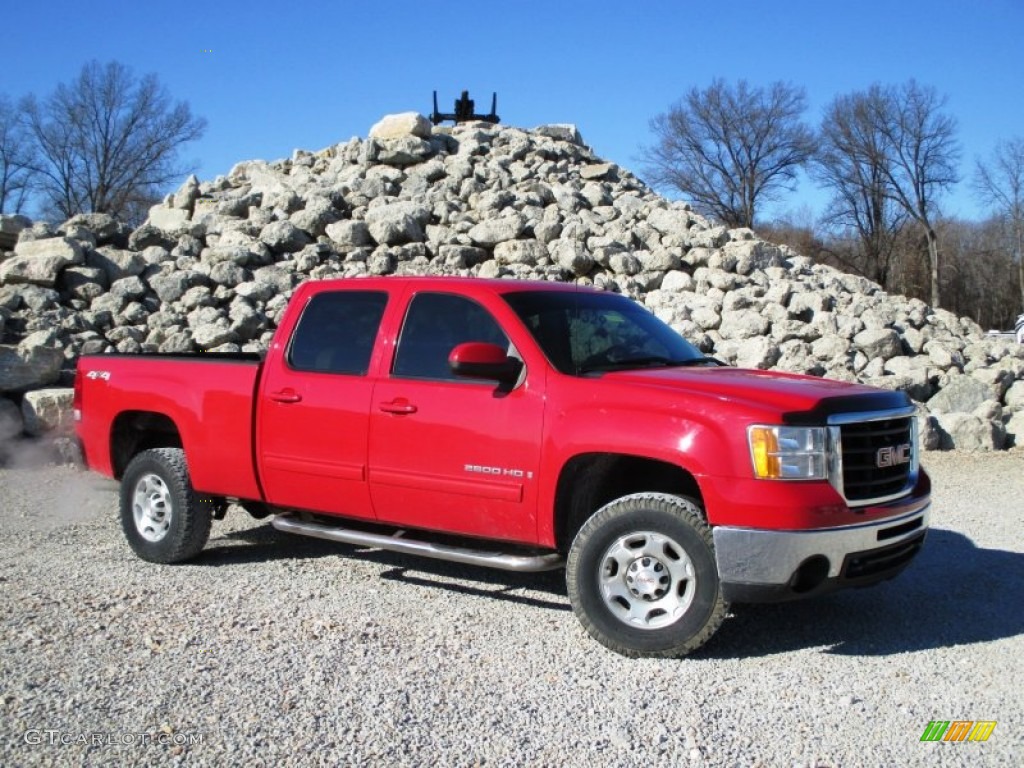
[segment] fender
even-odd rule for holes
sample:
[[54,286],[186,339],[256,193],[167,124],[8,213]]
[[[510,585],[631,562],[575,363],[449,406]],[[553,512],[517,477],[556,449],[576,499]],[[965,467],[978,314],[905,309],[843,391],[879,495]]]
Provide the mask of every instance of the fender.
[[538,520],[538,539],[542,542],[554,541],[555,496],[562,470],[574,456],[589,453],[615,453],[651,459],[677,466],[691,474],[701,487],[711,476],[736,476],[749,472],[749,458],[744,429],[735,427],[732,420],[755,418],[751,414],[722,409],[713,399],[701,394],[689,395],[652,388],[639,391],[636,386],[616,385],[610,376],[606,380],[569,377],[552,372],[548,378],[548,412],[545,419],[540,495],[540,508],[545,511]]

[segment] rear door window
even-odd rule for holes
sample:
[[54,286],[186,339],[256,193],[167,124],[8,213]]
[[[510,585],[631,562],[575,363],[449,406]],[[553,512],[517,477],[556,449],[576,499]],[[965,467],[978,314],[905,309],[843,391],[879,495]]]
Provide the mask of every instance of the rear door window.
[[293,370],[362,376],[367,374],[374,345],[387,301],[388,293],[380,291],[334,291],[315,294],[303,310],[288,350],[287,360]]

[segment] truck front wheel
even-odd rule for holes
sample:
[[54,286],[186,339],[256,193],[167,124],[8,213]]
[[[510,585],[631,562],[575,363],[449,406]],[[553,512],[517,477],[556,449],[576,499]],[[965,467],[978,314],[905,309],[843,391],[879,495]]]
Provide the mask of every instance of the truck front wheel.
[[705,523],[699,503],[692,499],[660,493],[642,493],[622,497],[599,509],[579,530],[570,549],[566,568],[568,592],[575,614],[589,633],[606,647],[629,657],[676,657],[686,655],[703,645],[721,625],[728,607],[721,594],[710,527]]
[[199,497],[192,488],[183,450],[178,448],[157,448],[142,451],[130,461],[122,479],[120,494],[120,513],[122,527],[130,547],[143,560],[160,563],[174,563],[190,559],[201,551],[209,537],[215,505],[214,500]]

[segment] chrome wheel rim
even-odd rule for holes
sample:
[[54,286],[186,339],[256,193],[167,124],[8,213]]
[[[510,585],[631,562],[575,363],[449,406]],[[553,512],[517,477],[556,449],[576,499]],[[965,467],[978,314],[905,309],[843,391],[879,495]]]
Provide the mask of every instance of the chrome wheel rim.
[[140,536],[147,541],[153,543],[161,541],[167,534],[171,523],[173,508],[170,490],[161,477],[151,473],[140,477],[135,486],[132,500],[133,514],[136,529]]
[[651,630],[669,626],[685,614],[693,601],[697,586],[694,565],[684,549],[673,538],[651,531],[639,531],[620,537],[606,550],[600,561],[599,586],[602,598],[609,611],[619,620],[632,627]]

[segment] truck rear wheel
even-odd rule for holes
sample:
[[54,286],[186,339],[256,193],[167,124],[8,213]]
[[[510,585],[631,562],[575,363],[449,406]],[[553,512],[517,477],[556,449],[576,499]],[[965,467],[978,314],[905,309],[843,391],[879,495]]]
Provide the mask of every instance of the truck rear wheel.
[[215,505],[214,500],[199,498],[192,487],[183,450],[178,448],[158,448],[142,451],[130,461],[122,479],[120,494],[120,511],[122,528],[133,551],[144,560],[160,563],[175,563],[190,559],[202,550],[209,537]]
[[606,647],[629,657],[676,657],[686,655],[703,645],[721,625],[728,607],[721,594],[710,527],[704,521],[700,505],[692,499],[660,493],[643,493],[622,497],[599,509],[582,527],[571,545],[566,568],[568,592],[575,614],[589,633]]

